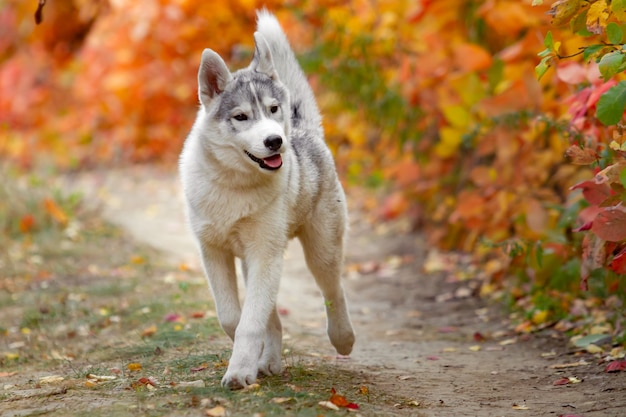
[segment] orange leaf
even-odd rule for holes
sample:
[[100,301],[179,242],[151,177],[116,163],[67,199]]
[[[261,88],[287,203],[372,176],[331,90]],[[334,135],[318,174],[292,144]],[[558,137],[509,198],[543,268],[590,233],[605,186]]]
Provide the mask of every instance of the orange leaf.
[[46,198],[44,201],[44,206],[47,213],[55,220],[60,224],[64,226],[68,223],[68,217],[64,211],[55,201],[50,198]]
[[19,226],[20,232],[24,233],[28,233],[32,231],[34,228],[35,224],[35,220],[33,215],[29,214],[27,214],[20,219]]
[[138,371],[142,369],[142,365],[139,363],[131,363],[127,365],[127,369],[131,371]]
[[141,334],[141,337],[150,337],[154,335],[157,331],[157,326],[155,325],[153,325],[143,330]]
[[478,45],[470,43],[463,43],[454,47],[455,64],[462,70],[466,72],[484,70],[490,67],[492,63],[492,59],[490,54],[485,49]]
[[344,396],[337,394],[332,394],[329,401],[339,407],[346,407],[349,403],[349,402]]
[[571,159],[572,164],[583,165],[587,165],[597,161],[598,160],[598,156],[595,150],[590,148],[582,148],[577,145],[572,145],[566,150],[566,155]]

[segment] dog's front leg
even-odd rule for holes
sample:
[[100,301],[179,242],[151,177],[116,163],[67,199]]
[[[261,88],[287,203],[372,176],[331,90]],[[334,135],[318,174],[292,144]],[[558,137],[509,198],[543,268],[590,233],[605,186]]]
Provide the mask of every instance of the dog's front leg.
[[201,249],[203,265],[215,302],[218,319],[221,326],[231,339],[235,339],[235,332],[239,322],[241,313],[241,309],[238,297],[237,281],[234,260],[232,253],[210,246],[202,245]]
[[247,276],[246,295],[239,323],[235,333],[233,351],[226,374],[222,380],[222,385],[234,389],[242,388],[253,383],[256,379],[260,365],[267,366],[267,364],[260,364],[261,354],[265,357],[264,348],[274,350],[275,346],[265,346],[269,322],[272,317],[272,325],[277,317],[273,317],[279,285],[282,266],[282,256],[275,255],[268,257],[259,256],[246,261]]

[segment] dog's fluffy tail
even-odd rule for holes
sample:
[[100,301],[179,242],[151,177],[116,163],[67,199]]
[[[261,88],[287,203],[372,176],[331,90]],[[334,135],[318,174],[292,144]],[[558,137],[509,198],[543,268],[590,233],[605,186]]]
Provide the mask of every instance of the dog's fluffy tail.
[[265,39],[269,45],[272,55],[274,65],[280,80],[288,88],[291,98],[292,126],[314,130],[316,135],[322,136],[321,117],[314,96],[307,79],[300,66],[276,17],[265,9],[257,11],[257,30]]

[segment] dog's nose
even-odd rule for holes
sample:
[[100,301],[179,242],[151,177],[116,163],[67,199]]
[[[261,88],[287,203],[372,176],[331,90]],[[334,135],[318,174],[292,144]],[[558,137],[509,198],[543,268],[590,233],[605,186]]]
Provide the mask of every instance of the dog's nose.
[[264,143],[265,147],[272,151],[276,151],[277,150],[281,147],[283,142],[282,138],[278,135],[272,135],[267,137],[264,141]]

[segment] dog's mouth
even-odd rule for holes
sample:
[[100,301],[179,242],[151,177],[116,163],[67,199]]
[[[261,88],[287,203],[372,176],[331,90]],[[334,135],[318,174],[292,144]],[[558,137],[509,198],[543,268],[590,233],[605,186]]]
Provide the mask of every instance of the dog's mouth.
[[269,170],[275,170],[279,169],[282,165],[282,158],[280,154],[276,154],[265,158],[259,158],[255,156],[248,151],[244,150],[247,156],[261,167],[261,168]]

